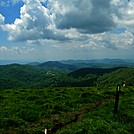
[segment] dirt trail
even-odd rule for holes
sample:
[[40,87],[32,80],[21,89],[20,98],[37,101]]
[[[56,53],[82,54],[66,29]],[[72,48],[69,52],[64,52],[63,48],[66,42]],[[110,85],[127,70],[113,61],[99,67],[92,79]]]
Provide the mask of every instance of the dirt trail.
[[60,119],[61,116],[67,118],[71,116],[74,116],[74,119],[68,122],[64,123],[60,122],[54,125],[55,126],[51,128],[48,132],[48,134],[54,134],[60,129],[66,126],[71,125],[81,120],[84,115],[88,113],[86,112],[90,112],[94,109],[104,104],[113,100],[113,98],[109,99],[108,99],[103,102],[99,101],[101,102],[96,102],[87,107],[83,107],[79,108],[79,110],[75,112],[70,113],[62,115],[59,116]]

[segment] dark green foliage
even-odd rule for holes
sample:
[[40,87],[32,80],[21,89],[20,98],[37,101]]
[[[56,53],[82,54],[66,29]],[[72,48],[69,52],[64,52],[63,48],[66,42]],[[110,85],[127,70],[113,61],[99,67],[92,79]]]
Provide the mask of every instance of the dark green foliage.
[[98,75],[96,76],[101,75],[102,75],[106,73],[109,73],[118,69],[120,68],[112,68],[108,69],[98,68],[82,68],[80,69],[79,69],[75,71],[70,73],[69,75],[75,77],[84,77],[88,74],[93,75]]
[[21,120],[23,119],[11,118],[4,118],[6,119],[1,119],[0,122],[0,128],[2,129],[4,127],[8,128],[9,127],[13,127],[17,128],[20,127],[25,124],[25,121]]
[[126,85],[133,85],[134,81],[134,69],[128,68],[113,68],[109,69],[95,68],[83,68],[72,72],[68,74],[69,70],[65,69],[43,67],[28,65],[11,64],[11,65],[0,66],[0,89],[22,88],[35,88],[54,87],[81,87],[94,86],[103,85],[101,86],[108,85],[115,85],[124,81],[126,81]]
[[34,109],[28,108],[27,108],[20,110],[17,114],[17,116],[27,122],[33,123],[34,122],[38,119],[38,111],[37,113]]
[[61,78],[63,73],[62,74],[62,70],[60,71],[57,69],[52,69],[40,67],[36,66],[28,65],[10,64],[12,65],[6,65],[0,66],[0,89],[20,88],[32,88],[36,87],[40,88],[48,86],[53,86],[57,85],[56,83],[57,79]]

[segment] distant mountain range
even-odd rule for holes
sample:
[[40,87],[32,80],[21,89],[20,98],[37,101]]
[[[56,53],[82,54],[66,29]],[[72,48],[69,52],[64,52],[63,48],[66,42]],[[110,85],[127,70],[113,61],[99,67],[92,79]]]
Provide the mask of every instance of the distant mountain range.
[[134,60],[128,59],[93,59],[91,60],[68,60],[60,61],[63,63],[70,64],[75,66],[79,68],[84,68],[88,67],[93,68],[105,68],[120,67],[134,67]]
[[38,62],[39,61],[35,62],[31,62],[29,63],[25,61],[26,62],[22,61],[24,62],[20,61],[22,62],[16,61],[0,60],[0,65],[4,65],[16,63],[21,64],[25,64],[27,63],[29,65],[40,66],[45,67],[58,68],[62,69],[61,68],[65,69],[66,68],[70,70],[73,70],[81,68],[88,68],[86,67],[93,68],[104,68],[121,67],[134,67],[134,58],[133,60],[131,59],[93,59],[89,60],[68,60],[54,61]]
[[69,64],[62,63],[58,61],[50,61],[46,62],[36,65],[42,67],[54,68],[65,69],[71,70],[75,70],[78,68],[76,66]]
[[29,65],[37,66],[42,63],[36,62],[31,62],[26,65]]
[[25,64],[29,61],[25,61],[15,60],[0,60],[0,65],[5,65],[17,63],[20,64]]
[[34,62],[28,64],[31,65],[35,65],[43,67],[56,68],[72,70],[74,70],[82,68],[106,68],[121,67],[132,67],[133,69],[134,65],[134,60],[128,59],[95,59],[91,60],[68,60],[56,61],[52,61],[42,62],[44,63]]

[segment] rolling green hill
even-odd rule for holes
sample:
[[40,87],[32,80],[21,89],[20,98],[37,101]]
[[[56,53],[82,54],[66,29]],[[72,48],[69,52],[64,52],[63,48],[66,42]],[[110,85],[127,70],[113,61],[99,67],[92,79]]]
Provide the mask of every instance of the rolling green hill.
[[115,68],[110,68],[106,69],[100,68],[82,68],[77,70],[70,73],[69,75],[77,78],[78,77],[84,77],[88,74],[90,74],[100,76],[106,73],[109,73],[119,69],[121,68],[119,67]]
[[104,69],[100,68],[82,68],[71,72],[66,68],[55,68],[40,66],[30,65],[26,65],[13,64],[9,65],[1,65],[0,68],[0,89],[17,88],[35,88],[54,87],[78,87],[95,86],[99,84],[100,85],[117,85],[115,84],[120,83],[125,80],[127,85],[134,85],[134,69],[130,68],[120,68],[120,67]]
[[[100,85],[105,86],[121,84],[125,81],[126,85],[133,86],[134,84],[134,68],[129,68],[117,67],[115,68],[110,68],[106,69],[98,68],[85,68],[79,69],[73,72],[69,73],[69,76],[71,76],[78,79],[81,78],[82,80],[82,78],[86,80],[90,78],[91,78],[89,81],[86,82],[90,83],[90,81],[94,82],[94,86],[99,84]],[[92,78],[95,78],[94,81]]]
[[102,76],[98,78],[98,83],[102,85],[114,85],[120,83],[122,83],[124,80],[126,83],[127,84],[125,85],[134,86],[134,68],[121,68],[123,69],[119,69],[110,73],[105,74]]
[[62,74],[62,71],[60,71],[57,69],[53,69],[41,67],[29,65],[22,65],[16,64],[12,64],[10,65],[4,65],[0,66],[0,89],[7,88],[22,88],[37,87],[41,88],[39,87],[50,86],[52,82],[53,84],[54,79]]

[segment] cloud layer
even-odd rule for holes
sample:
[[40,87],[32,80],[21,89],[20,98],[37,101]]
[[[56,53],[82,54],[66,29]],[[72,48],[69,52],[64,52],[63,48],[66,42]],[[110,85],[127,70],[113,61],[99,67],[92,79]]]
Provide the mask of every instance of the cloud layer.
[[[15,20],[13,24],[4,24],[4,18],[0,13],[0,23],[3,30],[8,32],[8,40],[16,42],[24,42],[30,45],[33,44],[49,45],[52,51],[53,47],[56,51],[58,47],[62,51],[73,51],[71,52],[80,51],[89,51],[109,49],[110,50],[125,49],[123,50],[130,49],[134,48],[134,4],[134,0],[129,1],[127,0],[67,0],[23,0],[24,5],[20,8],[20,17]],[[15,4],[21,1],[21,0],[13,0],[4,4],[10,3]],[[5,51],[5,47],[0,49]],[[5,1],[1,1],[1,3]]]
[[134,33],[133,30],[134,32],[134,0],[131,0],[129,3],[128,0],[123,0],[125,1],[121,1],[114,3],[114,7],[116,10],[115,14],[114,12],[114,17],[115,21],[117,24],[117,26],[124,27],[133,33]]
[[54,15],[54,21],[58,29],[66,29],[75,28],[84,33],[100,33],[111,30],[111,29],[115,27],[114,21],[112,19],[110,15],[110,0],[109,1],[103,0],[83,0],[85,1],[77,0],[71,0],[67,1],[63,0],[60,0],[56,1],[51,1],[49,6],[51,10],[51,11]]

